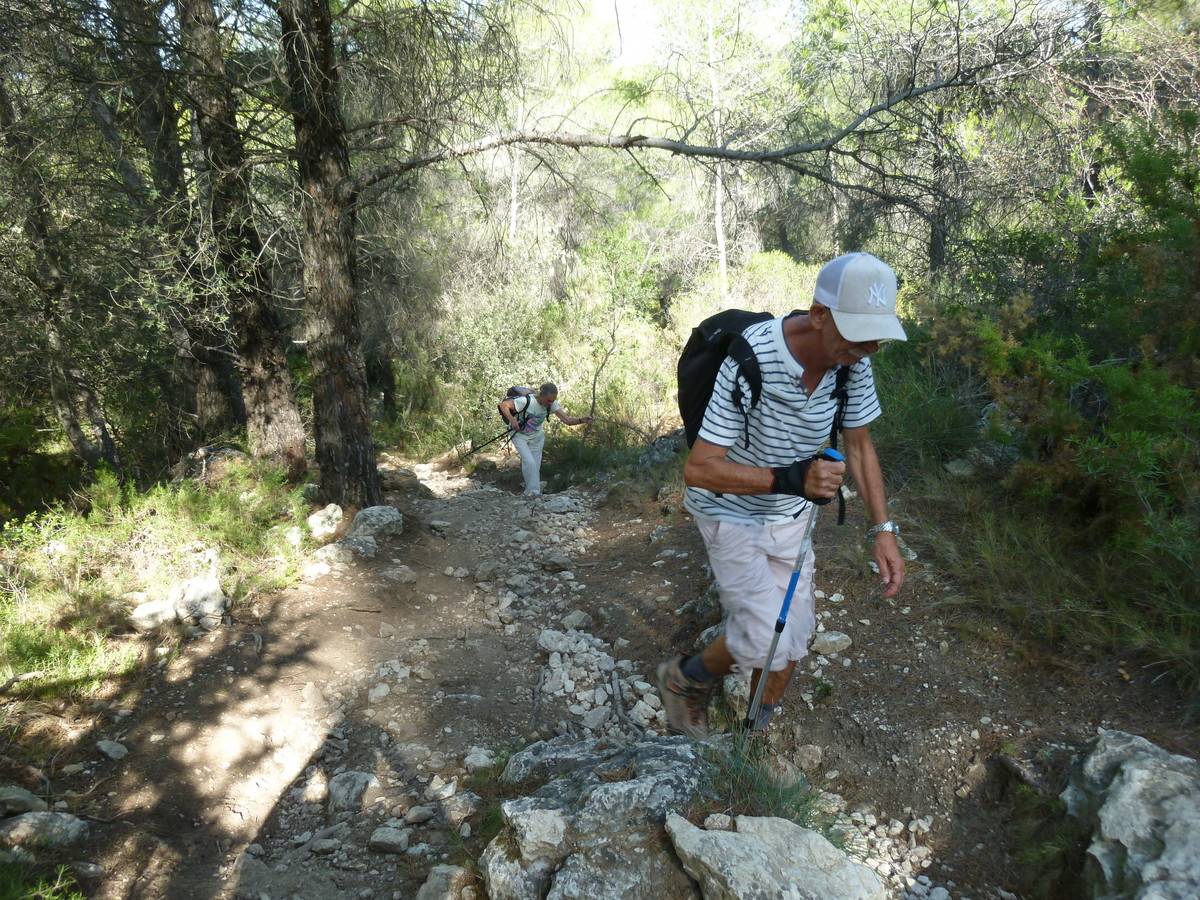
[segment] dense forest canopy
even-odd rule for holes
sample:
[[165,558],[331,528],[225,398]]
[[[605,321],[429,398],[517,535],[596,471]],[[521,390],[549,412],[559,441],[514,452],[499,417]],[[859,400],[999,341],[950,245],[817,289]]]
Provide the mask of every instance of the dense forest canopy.
[[867,248],[896,267],[914,340],[879,363],[889,415],[881,440],[890,476],[901,481],[975,448],[1000,470],[993,487],[1038,524],[1025,535],[1102,559],[1107,580],[1133,579],[1147,596],[1129,597],[1119,615],[1167,623],[1169,657],[1195,660],[1198,408],[1200,16],[1185,2],[756,2],[494,2],[155,0],[0,1],[1,334],[0,516],[13,517],[52,502],[100,469],[145,488],[199,447],[230,442],[281,465],[293,480],[314,464],[322,498],[361,507],[380,501],[375,446],[389,442],[420,453],[491,435],[494,403],[508,384],[556,380],[570,403],[599,413],[591,442],[613,448],[673,428],[673,359],[692,324],[723,305],[782,311],[807,304],[817,266],[837,252]]

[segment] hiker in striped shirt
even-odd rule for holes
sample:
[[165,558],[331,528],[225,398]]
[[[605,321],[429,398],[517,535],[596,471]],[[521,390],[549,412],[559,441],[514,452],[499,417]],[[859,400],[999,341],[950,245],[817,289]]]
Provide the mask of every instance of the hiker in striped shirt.
[[[734,669],[753,670],[752,692],[764,664],[782,602],[810,515],[839,491],[848,467],[866,508],[885,597],[895,597],[905,579],[897,526],[889,520],[882,473],[868,427],[881,413],[869,359],[885,340],[906,340],[895,311],[896,281],[892,268],[868,253],[840,256],[820,270],[811,310],[753,324],[741,333],[754,352],[763,379],[757,403],[752,405],[750,385],[742,378],[739,391],[734,390],[739,368],[730,356],[720,367],[700,431],[685,466],[685,507],[693,514],[703,538],[726,615],[724,634],[697,655],[669,659],[658,668],[659,688],[672,732],[706,737],[708,697],[716,681]],[[815,625],[812,590],[813,552],[808,548],[790,613],[767,679],[756,729],[765,731],[798,661],[806,656]],[[834,392],[840,367],[849,367],[843,430],[846,463],[816,459],[829,437],[837,405]]]

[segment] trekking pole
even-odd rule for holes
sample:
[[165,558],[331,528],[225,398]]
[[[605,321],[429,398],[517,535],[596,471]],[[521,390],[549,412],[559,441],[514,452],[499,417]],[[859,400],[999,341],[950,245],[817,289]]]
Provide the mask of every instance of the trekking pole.
[[[805,558],[810,547],[818,510],[814,504],[791,575],[779,616],[775,624],[773,637],[744,724],[747,733],[753,729],[760,710],[765,686],[780,637],[786,625],[789,611],[798,583]],[[817,458],[833,461],[844,461],[845,457],[838,451],[827,447]]]
[[478,451],[507,436],[509,436],[513,433],[511,429],[506,429],[505,431],[497,435],[483,444],[472,448],[463,458],[468,457]]

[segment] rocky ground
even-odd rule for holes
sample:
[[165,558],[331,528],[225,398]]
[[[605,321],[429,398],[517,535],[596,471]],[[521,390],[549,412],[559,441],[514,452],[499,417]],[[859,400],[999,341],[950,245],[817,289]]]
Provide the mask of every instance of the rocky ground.
[[[735,857],[752,840],[767,848],[796,838],[743,817],[732,832],[723,816],[746,812],[737,796],[688,805],[686,782],[712,761],[680,740],[655,741],[664,729],[653,666],[673,650],[687,648],[720,619],[698,535],[670,484],[652,495],[638,485],[600,484],[532,501],[515,496],[511,459],[486,462],[474,476],[384,458],[389,510],[351,516],[325,509],[310,524],[329,543],[315,554],[301,586],[242,603],[224,625],[163,652],[152,676],[87,709],[45,710],[45,740],[58,749],[33,771],[6,759],[12,778],[52,801],[38,827],[74,830],[64,840],[91,892],[100,897],[459,897],[509,896],[560,867],[552,896],[685,896],[714,875],[703,860]],[[918,522],[905,531],[917,555],[900,599],[880,600],[856,531],[826,519],[817,531],[820,645],[793,686],[771,737],[772,768],[815,785],[826,831],[842,841],[880,896],[1004,898],[1031,895],[1027,835],[1019,826],[1022,792],[1052,798],[1078,748],[1102,727],[1144,734],[1169,750],[1195,756],[1199,748],[1174,694],[1115,659],[1086,665],[1028,655],[1006,628],[956,604],[953,574],[926,560]],[[614,839],[588,804],[611,794],[622,816],[683,814],[641,841],[632,825]],[[642,883],[674,885],[667,893],[635,893],[605,872],[643,872]],[[37,802],[0,796],[8,814],[41,809]],[[726,690],[734,707],[745,690],[732,679]]]

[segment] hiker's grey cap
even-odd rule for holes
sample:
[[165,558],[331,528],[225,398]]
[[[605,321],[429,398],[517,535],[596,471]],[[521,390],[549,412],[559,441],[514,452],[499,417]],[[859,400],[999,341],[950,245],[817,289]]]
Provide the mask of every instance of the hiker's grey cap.
[[813,298],[830,310],[838,330],[845,339],[854,343],[887,340],[906,341],[906,334],[895,313],[897,286],[895,273],[887,264],[869,253],[855,252],[838,257],[823,266],[818,275]]

